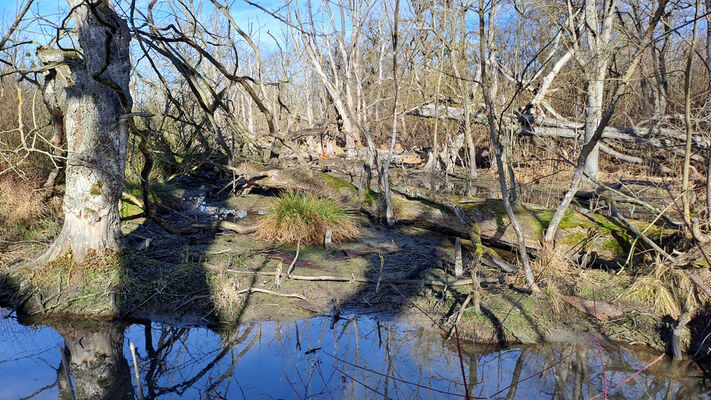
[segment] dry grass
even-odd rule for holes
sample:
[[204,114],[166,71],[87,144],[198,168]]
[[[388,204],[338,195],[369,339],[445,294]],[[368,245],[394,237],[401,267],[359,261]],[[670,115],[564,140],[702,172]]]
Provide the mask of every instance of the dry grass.
[[696,296],[694,284],[690,280],[683,272],[659,260],[657,260],[651,273],[642,276],[636,279],[629,289],[626,295],[630,300],[641,301],[652,306],[655,312],[660,315],[669,315],[675,318],[679,316],[684,309],[692,311],[698,307],[698,300]]
[[47,202],[43,201],[41,190],[36,182],[27,182],[8,176],[0,178],[0,238],[10,238],[24,235],[28,232],[32,232],[48,225],[49,220],[58,218],[61,214],[61,205],[59,199],[52,199]]
[[314,245],[323,243],[327,230],[331,229],[333,242],[342,242],[356,238],[359,234],[357,222],[347,214],[344,208],[331,200],[318,197],[314,194],[296,191],[289,191],[282,194],[279,199],[270,209],[268,214],[263,218],[255,235],[259,239],[279,243],[295,243],[300,242],[307,245]]
[[211,290],[211,297],[215,310],[223,320],[234,320],[238,315],[241,309],[244,305],[244,296],[238,294],[239,286],[239,281],[228,276],[223,272],[219,272],[213,275],[208,275],[208,284]]
[[[531,261],[531,268],[537,283],[543,289],[550,289],[557,292],[564,287],[576,286],[580,273],[580,269],[575,266],[572,261],[566,258],[557,251],[544,245],[537,254],[537,257]],[[523,268],[519,268],[515,282],[525,287],[526,285]]]

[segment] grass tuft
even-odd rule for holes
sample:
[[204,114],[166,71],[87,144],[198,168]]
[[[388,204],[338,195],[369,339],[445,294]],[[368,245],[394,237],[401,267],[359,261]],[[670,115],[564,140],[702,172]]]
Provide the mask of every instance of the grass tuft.
[[684,308],[690,311],[696,310],[698,303],[693,284],[689,279],[682,271],[658,260],[656,261],[654,269],[648,274],[640,277],[632,284],[627,292],[626,296],[632,300],[642,301],[652,306],[655,312],[661,315],[669,315],[674,318],[678,318]]
[[306,245],[314,245],[323,243],[327,230],[331,229],[333,242],[342,242],[356,238],[359,233],[357,222],[347,214],[344,208],[331,200],[318,197],[311,193],[296,191],[287,191],[282,194],[277,202],[272,206],[267,215],[263,218],[255,235],[259,239],[279,243],[295,243],[299,241]]

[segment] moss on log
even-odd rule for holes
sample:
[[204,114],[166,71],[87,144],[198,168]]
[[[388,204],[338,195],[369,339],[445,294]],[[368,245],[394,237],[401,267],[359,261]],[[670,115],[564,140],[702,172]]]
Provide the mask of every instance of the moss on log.
[[[401,223],[442,232],[470,240],[473,227],[483,242],[490,246],[513,248],[516,244],[516,237],[500,199],[485,199],[461,196],[438,194],[423,188],[406,186],[392,183],[395,217]],[[623,224],[613,218],[597,213],[582,213],[568,209],[559,227],[555,241],[555,248],[563,254],[573,258],[584,255],[597,262],[614,264],[626,261],[632,246],[642,246]],[[257,185],[280,189],[298,188],[304,190],[311,190],[352,205],[371,215],[377,216],[377,194],[369,190],[361,194],[356,186],[345,180],[322,172],[304,169],[272,170],[251,166],[240,171],[248,177],[262,177],[254,181]],[[526,237],[527,248],[534,253],[540,249],[543,235],[553,215],[553,211],[530,204],[515,204],[513,208]],[[651,238],[662,239],[675,233],[644,221],[628,220],[631,224]],[[459,208],[471,226],[466,225],[455,213]]]

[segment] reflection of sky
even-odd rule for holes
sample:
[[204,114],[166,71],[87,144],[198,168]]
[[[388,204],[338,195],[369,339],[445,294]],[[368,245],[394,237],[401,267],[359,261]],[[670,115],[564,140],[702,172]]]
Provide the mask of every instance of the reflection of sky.
[[[19,399],[55,382],[57,376],[56,369],[59,365],[61,360],[59,348],[63,345],[63,338],[54,330],[47,327],[30,328],[17,324],[14,318],[3,318],[4,314],[0,308],[0,399]],[[57,387],[44,391],[32,399],[57,399]]]
[[[368,317],[338,321],[332,328],[328,317],[285,323],[268,322],[242,326],[230,334],[216,332],[203,328],[178,328],[156,323],[152,325],[153,348],[158,350],[162,361],[153,367],[156,398],[203,398],[218,394],[228,399],[316,398],[383,398],[370,388],[395,399],[463,398],[462,367],[469,383],[471,376],[478,376],[470,394],[479,397],[490,396],[502,391],[492,398],[507,398],[515,367],[521,365],[519,379],[532,377],[516,387],[515,399],[549,399],[557,389],[560,398],[571,398],[578,382],[584,399],[597,394],[602,388],[602,373],[597,345],[588,346],[587,353],[576,353],[576,344],[521,347],[489,352],[482,358],[477,368],[472,368],[467,354],[461,366],[455,343],[446,343],[429,331],[392,323],[379,324]],[[60,337],[53,329],[24,327],[9,318],[0,320],[0,399],[20,398],[54,383],[60,359],[59,352]],[[603,352],[608,388],[627,378],[650,361],[648,355],[641,361],[630,351],[618,348],[606,348]],[[669,382],[643,373],[615,392],[611,399],[664,398]],[[151,360],[147,355],[144,325],[132,325],[126,331],[123,354],[130,366],[129,340],[136,345],[144,395],[150,397],[147,374],[151,367]],[[685,389],[675,382],[671,388],[678,398],[700,398],[693,388],[695,381],[687,379]],[[39,394],[36,399],[56,398],[58,390],[54,387]],[[536,374],[562,358],[566,360],[540,375]],[[172,345],[161,348],[167,338],[175,338]],[[383,375],[393,376],[421,387],[387,378]],[[462,346],[465,352],[471,351],[471,346]],[[422,387],[435,387],[439,393]]]

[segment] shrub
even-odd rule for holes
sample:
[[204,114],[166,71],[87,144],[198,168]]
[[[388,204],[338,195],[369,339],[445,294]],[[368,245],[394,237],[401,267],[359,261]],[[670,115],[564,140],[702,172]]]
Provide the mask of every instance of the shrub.
[[282,193],[275,205],[271,207],[268,213],[259,224],[259,228],[255,235],[258,239],[280,243],[295,243],[299,241],[304,244],[311,245],[322,243],[328,229],[332,230],[332,241],[337,242],[343,242],[357,237],[359,233],[357,222],[347,214],[345,208],[328,199],[320,198],[313,194],[293,190]]

